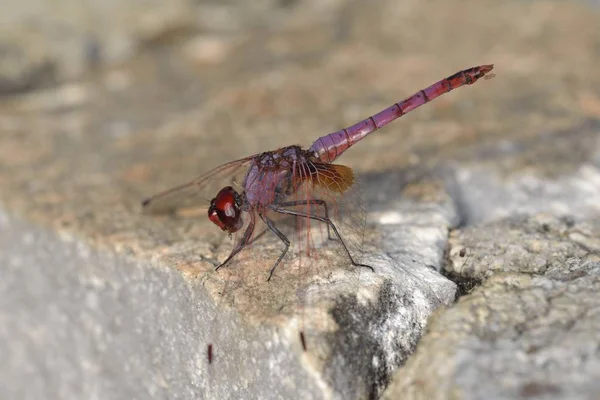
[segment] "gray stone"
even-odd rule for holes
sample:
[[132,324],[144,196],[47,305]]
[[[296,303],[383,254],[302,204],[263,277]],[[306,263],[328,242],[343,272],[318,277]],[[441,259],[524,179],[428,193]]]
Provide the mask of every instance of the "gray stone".
[[[498,272],[519,272],[546,276],[554,280],[567,279],[572,276],[581,268],[592,265],[596,260],[598,254],[597,239],[599,235],[600,221],[592,220],[576,223],[573,219],[553,217],[547,214],[539,214],[532,217],[514,217],[510,219],[477,225],[451,232],[448,251],[449,262],[445,267],[447,272],[458,279],[463,278],[475,279],[482,281]],[[587,274],[583,269],[580,274]]]
[[[307,282],[291,268],[282,269],[270,284],[265,281],[266,270],[250,273],[257,265],[250,264],[199,277],[199,271],[189,266],[174,269],[164,262],[153,263],[93,248],[77,237],[67,233],[59,235],[2,213],[0,235],[0,261],[5,273],[0,290],[3,294],[0,306],[2,367],[2,398],[170,398],[174,397],[233,398],[312,398],[365,396],[384,387],[391,373],[411,354],[430,313],[440,304],[449,304],[454,297],[454,285],[420,262],[379,257],[369,259],[378,272],[344,270],[312,271]],[[423,256],[439,264],[443,253],[438,237],[444,236],[440,231],[429,244],[425,240],[411,245],[421,249]],[[410,244],[413,232],[408,230],[399,236],[400,242]],[[303,351],[299,338],[299,329],[305,333],[308,350]],[[210,343],[214,355],[210,364],[207,353]]]
[[453,308],[437,313],[428,326],[428,332],[420,343],[416,353],[399,372],[383,398],[420,398],[443,399],[455,397],[470,399],[490,398],[505,399],[545,398],[552,399],[594,399],[600,391],[600,361],[597,356],[600,320],[598,316],[600,279],[597,260],[594,267],[595,273],[561,281],[513,273],[496,275],[459,301]]

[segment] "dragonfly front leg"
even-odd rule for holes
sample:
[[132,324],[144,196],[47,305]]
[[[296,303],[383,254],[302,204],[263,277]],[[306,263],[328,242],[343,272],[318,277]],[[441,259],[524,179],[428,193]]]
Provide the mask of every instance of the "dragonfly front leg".
[[270,280],[276,268],[280,263],[287,252],[290,246],[290,242],[288,238],[280,231],[276,228],[275,224],[271,220],[261,213],[258,214],[261,218],[267,225],[270,230],[277,235],[284,244],[285,248],[271,269],[267,281],[271,281]]
[[215,268],[215,271],[219,270],[220,268],[224,266],[237,254],[246,246],[251,242],[251,237],[254,230],[255,224],[255,215],[253,211],[247,212],[250,216],[250,220],[248,226],[245,231],[241,240],[234,248],[228,257],[220,265]]
[[276,212],[287,215],[299,216],[316,220],[327,224],[333,231],[342,245],[351,262],[352,266],[358,266],[368,268],[374,272],[374,268],[368,265],[355,262],[352,256],[344,242],[335,225],[329,218],[326,218],[315,215],[311,215],[297,211],[289,210],[273,206],[271,209]]
[[[313,199],[311,200],[302,200],[279,203],[279,207],[285,208],[286,207],[291,207],[305,205],[319,205],[323,206],[324,210],[325,217],[328,221],[329,219],[327,202],[323,200],[319,199]],[[331,236],[330,226],[327,223],[328,239],[331,240],[335,240],[335,238]]]

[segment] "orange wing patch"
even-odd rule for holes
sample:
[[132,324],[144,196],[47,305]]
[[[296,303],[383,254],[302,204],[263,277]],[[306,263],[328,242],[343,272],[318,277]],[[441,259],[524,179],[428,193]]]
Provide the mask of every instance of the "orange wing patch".
[[314,171],[311,167],[311,176],[312,184],[334,192],[342,193],[352,186],[355,179],[353,170],[349,167],[343,165],[329,164],[313,163]]

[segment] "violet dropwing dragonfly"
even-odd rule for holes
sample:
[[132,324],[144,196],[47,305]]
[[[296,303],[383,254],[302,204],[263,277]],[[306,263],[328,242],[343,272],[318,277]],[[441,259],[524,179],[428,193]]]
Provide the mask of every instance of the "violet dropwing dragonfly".
[[[270,231],[279,238],[284,248],[270,270],[268,281],[288,251],[291,241],[278,227],[271,215],[278,214],[303,219],[307,222],[313,220],[326,224],[329,238],[338,240],[352,266],[367,268],[373,270],[371,266],[357,262],[332,219],[329,211],[339,209],[339,198],[355,183],[352,169],[346,166],[332,163],[350,147],[373,132],[422,105],[458,87],[472,84],[493,70],[493,65],[482,65],[460,71],[367,118],[356,124],[316,139],[307,150],[297,146],[290,146],[253,155],[224,164],[187,183],[156,194],[142,202],[144,210],[150,212],[172,211],[178,207],[178,203],[192,192],[200,190],[216,179],[223,180],[237,173],[244,173],[240,193],[231,186],[224,186],[210,202],[207,218],[228,234],[239,232],[246,226],[227,258],[217,266],[216,270],[226,265],[241,251],[265,232]],[[258,235],[254,234],[257,218],[263,221],[267,228]],[[324,213],[320,214],[312,211],[321,206]],[[247,224],[242,216],[247,216]]]

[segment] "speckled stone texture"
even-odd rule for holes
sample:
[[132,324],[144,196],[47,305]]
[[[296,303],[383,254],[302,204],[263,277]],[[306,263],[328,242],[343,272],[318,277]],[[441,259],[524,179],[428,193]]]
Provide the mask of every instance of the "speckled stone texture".
[[[492,398],[569,398],[594,399],[600,391],[598,380],[600,360],[597,356],[600,331],[598,288],[600,284],[600,255],[598,247],[598,220],[579,223],[542,214],[529,218],[514,218],[459,230],[451,234],[448,273],[459,282],[484,282],[449,309],[438,313],[432,318],[417,352],[397,375],[385,398],[394,398],[398,392],[410,397],[445,398],[454,395],[469,399]],[[436,386],[428,385],[424,375],[437,382]],[[491,378],[482,383],[484,375]]]
[[[497,2],[348,1],[170,2],[88,2],[85,9],[68,1],[55,2],[52,14],[33,1],[24,0],[5,9],[0,31],[0,91],[0,347],[0,399],[162,398],[191,399],[285,398],[348,399],[358,398],[419,399],[598,398],[600,370],[598,348],[600,193],[600,17],[596,2],[515,1]],[[460,69],[494,62],[496,77],[449,93],[363,140],[340,158],[359,178],[367,212],[364,256],[377,272],[351,267],[334,251],[312,261],[290,257],[267,284],[268,269],[282,247],[276,238],[265,236],[231,266],[214,273],[214,261],[225,259],[233,243],[201,213],[155,216],[141,214],[140,200],[159,190],[186,181],[223,162],[290,144],[309,146],[315,138],[351,124]],[[304,332],[307,347],[304,351],[299,333]]]

